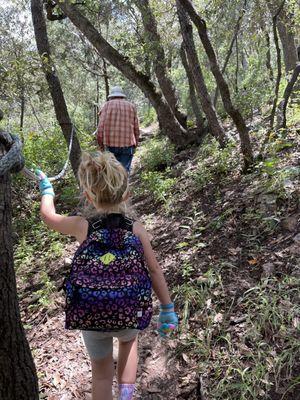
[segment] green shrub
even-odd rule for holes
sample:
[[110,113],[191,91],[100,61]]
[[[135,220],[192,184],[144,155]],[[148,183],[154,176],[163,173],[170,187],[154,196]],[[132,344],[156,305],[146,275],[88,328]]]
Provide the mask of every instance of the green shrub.
[[26,160],[27,166],[32,168],[39,167],[44,170],[48,174],[57,174],[64,164],[67,156],[67,147],[63,137],[61,133],[56,129],[46,138],[44,134],[40,134],[34,131],[29,132],[28,136],[25,139],[24,148],[23,152]]
[[[27,218],[22,221],[18,220],[14,220],[14,229],[20,238],[21,238],[15,249],[15,264],[17,269],[21,269],[30,266],[33,260],[37,261],[43,259],[48,260],[60,257],[62,254],[66,242],[66,238],[57,232],[49,229],[40,219],[37,207],[34,207],[32,214]],[[39,206],[37,202],[35,206]]]
[[175,152],[174,146],[171,144],[167,138],[155,138],[148,141],[142,148],[139,153],[140,159],[143,166],[146,171],[161,171],[165,169],[170,166],[173,160]]
[[[268,76],[267,70],[263,68],[264,57],[258,57],[251,55],[248,60],[249,66],[247,71],[242,71],[238,85],[238,91],[232,91],[233,100],[243,114],[243,115],[247,117],[251,116],[256,109],[260,109],[262,105],[266,105],[272,98],[272,85]],[[234,74],[233,64],[231,68],[231,74]],[[257,73],[257,71],[264,71],[264,73]],[[282,93],[282,87],[279,92]]]
[[60,196],[59,199],[59,203],[65,207],[67,206],[68,209],[71,209],[77,206],[80,200],[80,191],[77,183],[73,174],[70,174],[67,179],[62,180],[59,188],[59,192]]
[[176,181],[176,178],[168,178],[164,173],[152,171],[144,172],[141,177],[142,181],[142,188],[151,195],[152,195],[156,201],[166,202],[169,194]]
[[223,177],[229,174],[230,171],[235,167],[237,167],[239,160],[234,151],[235,143],[229,143],[227,147],[223,149],[220,148],[218,143],[216,140],[212,140],[201,148],[198,157],[197,169],[192,173],[198,188],[202,189],[205,186],[214,179],[218,177]]
[[141,124],[142,127],[146,127],[152,124],[157,121],[157,116],[154,108],[152,107],[148,107],[146,112],[145,110],[142,111]]

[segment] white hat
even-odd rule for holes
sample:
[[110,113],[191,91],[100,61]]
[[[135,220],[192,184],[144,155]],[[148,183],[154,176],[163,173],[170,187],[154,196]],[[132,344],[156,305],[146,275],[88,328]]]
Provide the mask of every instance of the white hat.
[[121,87],[117,86],[113,87],[112,88],[109,95],[108,94],[108,98],[119,97],[127,98],[125,97],[127,97],[124,93]]

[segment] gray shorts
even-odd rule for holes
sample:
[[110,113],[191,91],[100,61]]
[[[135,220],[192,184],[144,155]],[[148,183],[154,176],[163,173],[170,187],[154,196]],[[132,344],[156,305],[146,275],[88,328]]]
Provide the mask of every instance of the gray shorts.
[[87,331],[82,331],[82,336],[90,358],[94,359],[98,359],[106,357],[110,353],[112,353],[113,347],[113,339],[114,337],[118,338],[121,342],[128,342],[134,339],[138,335],[139,330],[135,329],[126,329],[121,331],[111,332]]

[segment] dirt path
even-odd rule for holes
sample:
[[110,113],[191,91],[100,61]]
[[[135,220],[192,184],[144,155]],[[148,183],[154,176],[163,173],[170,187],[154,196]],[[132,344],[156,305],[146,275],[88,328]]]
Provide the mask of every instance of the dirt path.
[[[63,329],[64,319],[63,311],[54,316],[46,316],[41,323],[31,330],[29,337],[31,345],[34,349],[34,356],[40,380],[40,388],[42,392],[41,399],[55,400],[90,399],[91,375],[89,361],[80,334],[76,332],[70,332]],[[178,382],[181,371],[179,365],[169,356],[175,341],[166,343],[159,338],[155,332],[155,322],[145,332],[141,334],[139,339],[140,347],[140,359],[137,383],[136,399],[173,399],[182,397],[175,397],[175,393],[179,392]],[[114,347],[114,358],[117,359],[117,348]]]
[[[41,399],[56,400],[68,400],[75,399],[90,400],[91,376],[89,361],[80,334],[64,330],[64,315],[62,309],[56,316],[45,316],[42,322],[33,329],[28,336],[31,347],[35,349],[33,353],[40,381]],[[139,352],[140,358],[137,385],[136,399],[168,399],[181,398],[174,394],[180,391],[178,382],[181,371],[170,355],[174,341],[167,344],[159,338],[155,332],[155,322],[145,332],[141,333],[139,338],[140,348]],[[114,349],[114,359],[117,359],[117,345]]]

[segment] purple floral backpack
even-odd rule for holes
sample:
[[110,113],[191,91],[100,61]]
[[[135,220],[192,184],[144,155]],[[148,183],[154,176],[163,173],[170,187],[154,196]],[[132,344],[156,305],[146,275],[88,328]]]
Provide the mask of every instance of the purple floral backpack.
[[137,236],[132,233],[133,221],[120,214],[110,214],[106,216],[89,222],[88,238],[80,245],[73,258],[70,273],[65,281],[66,303],[65,311],[66,315],[66,329],[72,329],[106,331],[115,331],[132,328],[142,330],[149,325],[152,314],[151,280],[145,262],[142,244]]

